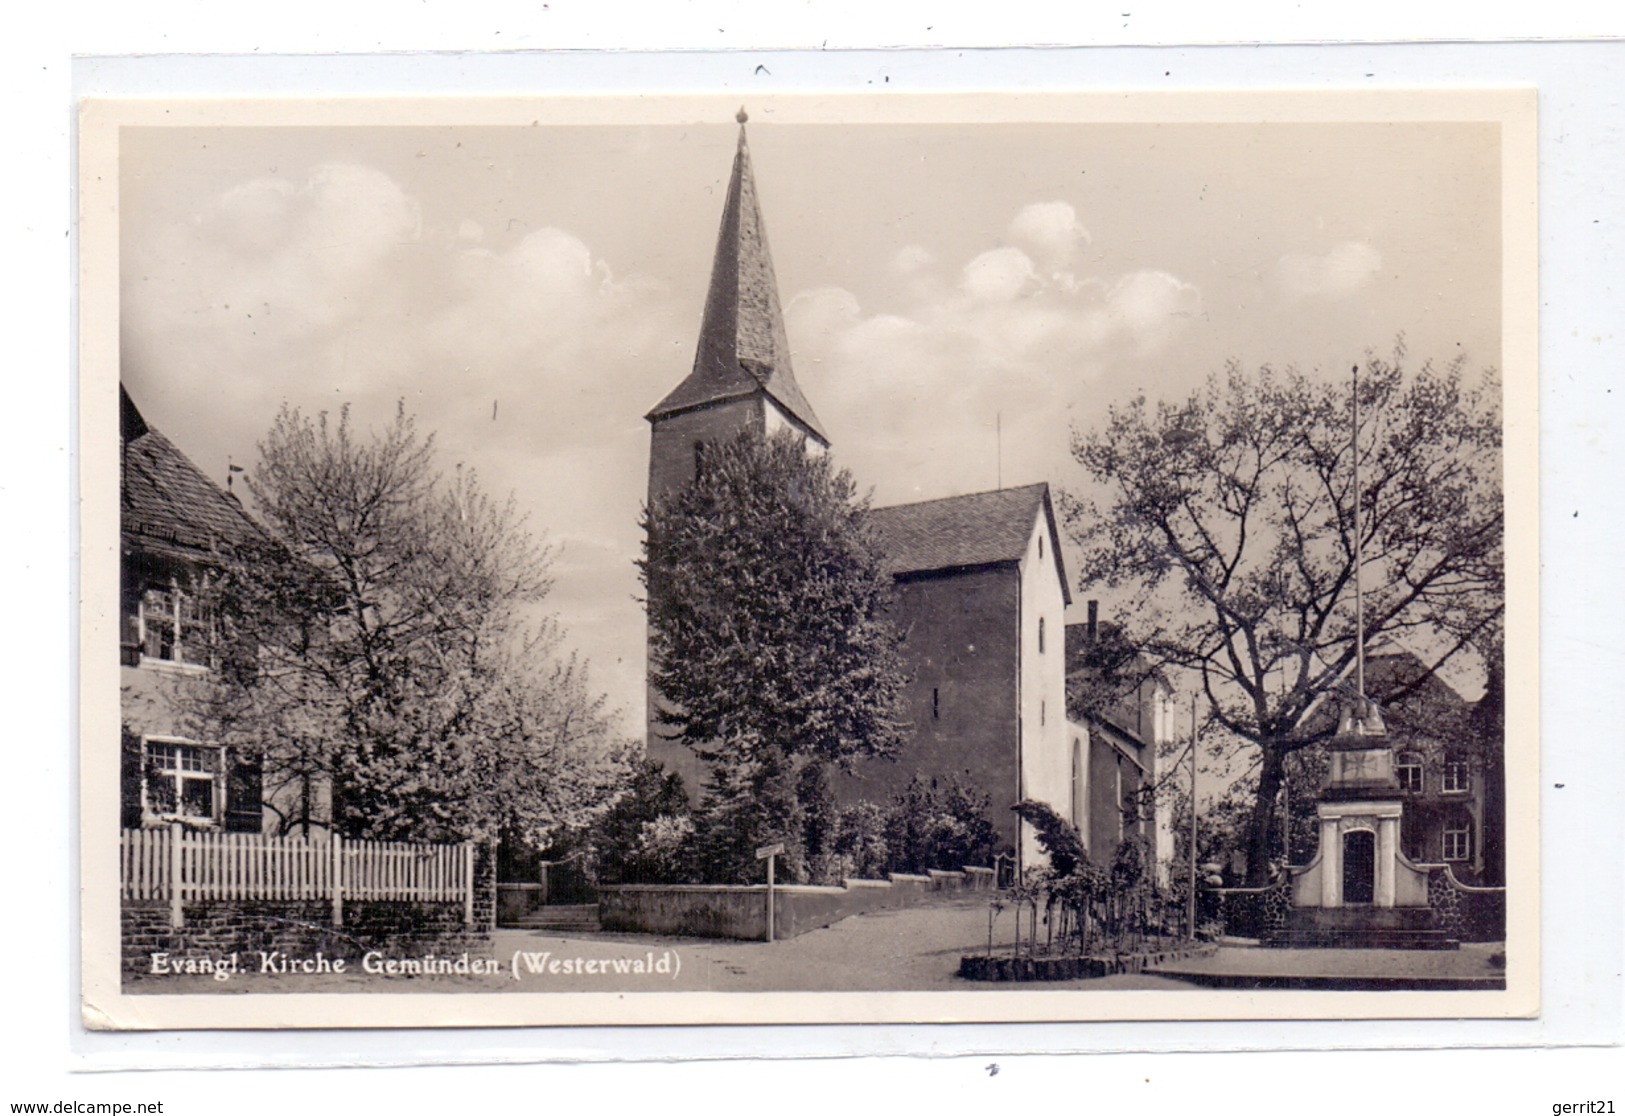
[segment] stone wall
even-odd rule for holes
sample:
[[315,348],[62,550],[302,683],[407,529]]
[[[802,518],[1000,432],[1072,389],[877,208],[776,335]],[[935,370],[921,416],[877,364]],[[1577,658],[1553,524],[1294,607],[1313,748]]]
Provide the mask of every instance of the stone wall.
[[1506,894],[1504,888],[1481,888],[1463,885],[1448,867],[1439,867],[1430,875],[1428,900],[1436,915],[1439,927],[1464,942],[1492,942],[1505,940],[1506,926]]
[[122,966],[126,972],[151,972],[153,953],[168,953],[172,959],[217,959],[237,952],[246,966],[254,952],[275,950],[293,956],[357,957],[371,949],[408,952],[454,951],[485,942],[495,924],[496,902],[494,862],[487,845],[476,848],[473,925],[466,924],[464,902],[439,903],[345,900],[342,927],[333,927],[331,900],[219,900],[184,903],[182,927],[172,929],[168,902],[126,902],[121,909]]
[[[766,886],[680,885],[627,885],[602,889],[598,906],[603,930],[746,940],[766,939]],[[857,914],[917,905],[944,894],[991,889],[991,869],[977,869],[964,872],[934,871],[927,876],[893,874],[888,880],[847,880],[843,886],[782,885],[774,888],[775,939],[790,938]]]
[[373,948],[396,952],[451,951],[470,948],[489,939],[488,924],[465,925],[462,904],[357,902],[346,905],[344,927],[331,926],[331,905],[323,901],[211,901],[184,906],[185,926],[171,928],[169,906],[164,903],[128,904],[121,910],[122,964],[126,972],[153,972],[153,954],[163,953],[173,960],[217,960],[239,953],[241,965],[251,972],[258,963],[257,953],[277,951],[293,957],[309,957],[319,953],[329,958],[357,958]]

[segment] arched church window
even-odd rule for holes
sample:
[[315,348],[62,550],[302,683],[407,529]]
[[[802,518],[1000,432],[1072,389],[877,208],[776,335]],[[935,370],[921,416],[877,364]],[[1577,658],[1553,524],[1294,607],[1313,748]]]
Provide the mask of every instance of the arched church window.
[[1084,829],[1084,772],[1081,740],[1075,736],[1072,743],[1071,798],[1071,819],[1073,824],[1081,833]]

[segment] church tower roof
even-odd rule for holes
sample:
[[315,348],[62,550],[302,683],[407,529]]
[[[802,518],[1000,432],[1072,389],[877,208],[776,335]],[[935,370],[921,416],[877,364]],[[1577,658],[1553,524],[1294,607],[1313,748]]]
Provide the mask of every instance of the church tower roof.
[[722,218],[694,364],[691,373],[646,416],[651,421],[728,400],[764,393],[792,418],[827,445],[828,438],[794,376],[775,276],[756,192],[741,109],[738,143]]

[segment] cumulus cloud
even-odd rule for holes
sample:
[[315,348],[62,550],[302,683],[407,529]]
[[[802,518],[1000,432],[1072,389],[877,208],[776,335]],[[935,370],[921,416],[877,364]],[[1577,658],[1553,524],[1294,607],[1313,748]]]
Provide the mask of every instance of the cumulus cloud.
[[1063,200],[1029,204],[1021,209],[1010,222],[1009,234],[1012,239],[1033,248],[1040,259],[1051,268],[1060,269],[1069,264],[1076,250],[1090,241],[1090,235],[1078,219],[1074,208]]
[[693,321],[679,321],[670,291],[644,275],[619,275],[575,233],[544,226],[517,240],[500,240],[467,214],[449,213],[426,229],[423,205],[391,177],[368,165],[328,164],[297,174],[239,180],[209,196],[176,203],[132,242],[123,262],[123,375],[140,401],[212,473],[230,456],[243,463],[284,401],[311,412],[350,404],[359,427],[384,422],[400,398],[437,439],[445,462],[475,467],[492,492],[520,492],[537,530],[569,531],[550,602],[576,634],[576,642],[622,694],[639,694],[640,663],[628,658],[594,608],[634,597],[641,479],[624,465],[646,451],[647,429],[638,416],[681,378],[693,350]]
[[1106,299],[1107,309],[1143,353],[1153,353],[1161,348],[1184,321],[1194,317],[1201,309],[1200,290],[1166,272],[1155,270],[1139,270],[1123,276],[1111,284]]
[[1064,451],[1070,405],[1087,399],[1087,385],[1103,368],[1153,358],[1203,310],[1200,290],[1169,272],[1147,269],[1123,273],[1077,274],[1078,249],[1088,238],[1070,205],[1044,202],[1019,209],[1007,228],[1022,244],[991,245],[957,266],[910,247],[896,254],[890,270],[900,279],[885,292],[890,305],[864,306],[853,292],[835,287],[802,292],[786,308],[797,367],[830,429],[885,429],[893,435],[882,443],[842,446],[842,456],[863,476],[877,481],[882,502],[991,487],[999,474],[994,426],[1002,427],[1007,479],[1040,479],[1038,462]]
[[1280,258],[1270,274],[1271,285],[1288,301],[1312,299],[1338,299],[1352,295],[1367,285],[1382,268],[1382,257],[1373,247],[1359,242],[1346,242],[1319,256],[1303,253],[1289,253]]
[[1002,302],[1012,300],[1027,290],[1036,278],[1036,272],[1032,260],[1019,249],[1012,247],[1001,247],[984,252],[966,264],[962,272],[961,287],[975,299],[987,302]]

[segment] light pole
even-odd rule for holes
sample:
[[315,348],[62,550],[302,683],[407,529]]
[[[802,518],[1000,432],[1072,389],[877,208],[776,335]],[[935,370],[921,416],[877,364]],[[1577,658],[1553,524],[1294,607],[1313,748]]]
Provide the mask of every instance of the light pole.
[[1188,852],[1188,880],[1187,913],[1188,937],[1194,941],[1196,912],[1197,814],[1197,745],[1196,716],[1197,696],[1193,691],[1191,705],[1190,761],[1190,810]]

